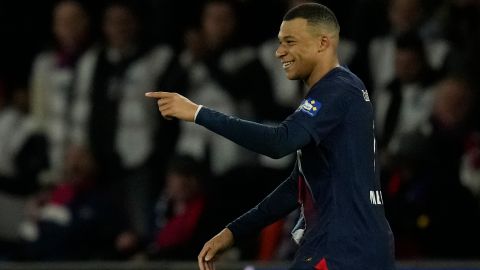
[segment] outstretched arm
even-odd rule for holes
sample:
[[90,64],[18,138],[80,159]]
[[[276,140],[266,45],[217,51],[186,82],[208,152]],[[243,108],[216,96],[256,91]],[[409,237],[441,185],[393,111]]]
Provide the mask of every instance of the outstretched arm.
[[225,115],[205,107],[200,107],[186,98],[176,93],[162,92],[151,92],[146,94],[147,97],[158,98],[158,102],[159,109],[163,116],[167,118],[175,117],[182,120],[195,122],[224,137],[255,152],[266,155],[273,158],[280,158],[308,144],[312,139],[308,131],[301,125],[293,121],[288,119],[276,126],[270,126],[244,120],[234,117]]

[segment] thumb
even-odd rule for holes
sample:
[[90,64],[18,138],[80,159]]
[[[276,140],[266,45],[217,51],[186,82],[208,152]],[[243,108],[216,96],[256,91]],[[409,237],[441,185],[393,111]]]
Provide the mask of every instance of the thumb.
[[207,262],[213,259],[218,251],[218,248],[212,248],[210,249],[209,249],[205,257],[205,261],[207,261]]

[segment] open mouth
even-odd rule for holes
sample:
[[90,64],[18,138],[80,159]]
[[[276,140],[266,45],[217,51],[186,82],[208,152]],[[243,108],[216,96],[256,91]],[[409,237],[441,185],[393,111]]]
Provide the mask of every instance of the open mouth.
[[284,61],[286,62],[282,62],[282,65],[284,69],[285,69],[291,66],[291,64],[292,66],[294,61]]

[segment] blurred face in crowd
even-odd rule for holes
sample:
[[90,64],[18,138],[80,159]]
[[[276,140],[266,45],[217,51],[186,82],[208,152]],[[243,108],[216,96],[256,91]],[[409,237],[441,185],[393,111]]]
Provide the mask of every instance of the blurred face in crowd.
[[455,127],[464,122],[470,111],[472,105],[471,101],[473,97],[469,87],[466,83],[459,79],[449,78],[441,81],[438,85],[436,92],[434,103],[433,113],[437,120],[439,120],[445,127],[450,128]]
[[83,180],[82,178],[91,176],[94,172],[96,167],[94,159],[91,152],[86,147],[74,146],[70,146],[65,156],[65,165],[67,173],[70,177],[73,177],[72,180]]
[[86,12],[81,5],[73,1],[65,1],[58,4],[55,8],[53,14],[53,32],[57,41],[61,47],[67,50],[74,50],[82,46],[88,36],[89,20]]
[[103,23],[103,28],[104,34],[109,45],[114,48],[121,49],[125,49],[131,46],[135,41],[136,36],[138,28],[138,23],[136,18],[132,11],[127,7],[119,5],[114,5],[109,7],[108,7],[105,13]]
[[400,81],[405,82],[411,82],[418,79],[421,70],[423,66],[420,55],[416,51],[409,49],[397,49],[395,56],[395,70],[396,76]]
[[284,70],[288,79],[293,80],[303,80],[310,86],[315,82],[310,80],[312,75],[318,67],[322,60],[322,51],[324,51],[323,36],[321,27],[309,25],[306,19],[300,18],[296,18],[294,19],[282,22],[278,36],[279,42],[279,46],[276,51],[276,55],[280,60]]
[[391,25],[395,33],[401,33],[406,32],[413,29],[418,23],[420,21],[422,12],[421,7],[419,0],[391,0],[389,11],[389,18]]
[[166,192],[168,197],[176,201],[183,201],[187,200],[196,194],[198,190],[198,183],[196,178],[192,176],[187,176],[177,172],[171,172],[167,175],[166,182]]
[[232,6],[227,3],[217,2],[212,2],[207,5],[204,10],[202,16],[202,26],[203,32],[205,36],[205,41],[212,50],[221,46],[230,39],[233,34],[235,30],[236,24],[236,16]]

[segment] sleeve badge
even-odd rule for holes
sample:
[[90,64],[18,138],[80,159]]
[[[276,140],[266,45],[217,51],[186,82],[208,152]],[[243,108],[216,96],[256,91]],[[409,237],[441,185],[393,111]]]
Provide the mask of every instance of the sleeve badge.
[[299,110],[303,112],[312,117],[316,115],[321,107],[321,103],[311,98],[306,98],[308,99],[303,100],[301,106],[300,104]]

